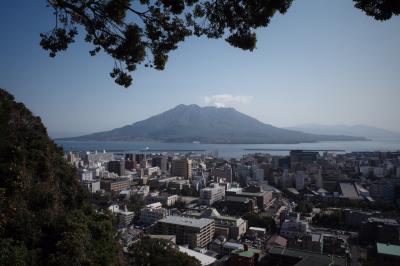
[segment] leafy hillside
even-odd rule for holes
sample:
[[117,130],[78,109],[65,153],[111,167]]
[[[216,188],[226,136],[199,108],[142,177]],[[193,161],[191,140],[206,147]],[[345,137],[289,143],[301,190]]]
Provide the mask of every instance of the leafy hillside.
[[200,107],[196,105],[179,105],[165,112],[136,123],[109,131],[67,139],[65,140],[95,140],[100,141],[105,140],[128,141],[149,141],[176,142],[188,142],[199,141],[205,143],[290,143],[311,142],[333,140],[359,140],[364,138],[344,136],[317,135],[278,128],[261,122],[232,108]]
[[115,265],[117,250],[114,238],[114,226],[112,217],[107,214],[96,214],[85,198],[85,193],[80,189],[74,169],[63,160],[62,151],[48,138],[46,130],[39,118],[34,116],[22,103],[16,103],[11,95],[4,90],[0,89],[0,252],[0,265]]

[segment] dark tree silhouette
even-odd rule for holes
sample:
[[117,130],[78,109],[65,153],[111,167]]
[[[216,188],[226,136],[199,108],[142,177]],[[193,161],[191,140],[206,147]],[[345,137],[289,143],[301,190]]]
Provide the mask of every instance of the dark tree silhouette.
[[380,20],[382,21],[390,19],[393,15],[399,15],[400,13],[400,1],[396,0],[354,0],[355,4],[355,8],[356,7],[362,10],[369,16],[373,16],[376,20]]
[[[53,29],[46,33],[41,34],[41,46],[53,57],[59,52],[67,49],[69,45],[74,41],[79,29],[85,32],[85,41],[93,44],[93,49],[89,52],[93,56],[102,50],[108,54],[115,60],[114,67],[110,74],[117,84],[127,87],[132,84],[132,78],[129,73],[137,69],[137,65],[163,70],[167,61],[169,52],[176,49],[178,44],[190,36],[205,36],[209,38],[224,38],[230,45],[246,50],[253,51],[256,46],[256,35],[254,30],[261,27],[267,27],[271,19],[277,11],[283,15],[291,5],[293,0],[46,0],[49,7],[53,8],[55,17],[55,24]],[[354,0],[356,7],[365,11],[367,15],[372,16],[379,20],[389,19],[393,15],[399,15],[399,0]]]

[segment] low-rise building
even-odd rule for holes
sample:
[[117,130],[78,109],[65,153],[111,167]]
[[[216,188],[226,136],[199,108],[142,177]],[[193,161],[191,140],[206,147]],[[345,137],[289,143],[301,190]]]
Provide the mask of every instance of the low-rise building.
[[216,209],[212,208],[208,208],[202,212],[194,211],[188,211],[182,214],[182,216],[194,218],[202,218],[213,219],[215,222],[215,236],[223,236],[228,239],[233,239],[237,240],[246,233],[247,229],[247,221],[239,217],[228,216],[224,215],[220,215]]
[[346,266],[348,265],[345,257],[342,257],[329,254],[322,254],[319,252],[314,252],[301,250],[282,247],[278,246],[274,246],[268,250],[268,257],[266,261],[267,265],[303,265],[334,266]]
[[95,193],[95,192],[100,190],[100,181],[96,180],[91,180],[93,181],[81,181],[81,185],[89,192],[91,193]]
[[377,243],[376,246],[378,261],[379,265],[400,265],[400,246],[398,245],[394,245],[383,243]]
[[250,248],[245,244],[244,246],[243,244],[243,249],[237,249],[232,251],[231,254],[230,258],[228,260],[228,265],[235,266],[255,266],[259,263],[258,262],[262,251]]
[[115,179],[101,179],[100,184],[100,188],[109,191],[114,192],[118,192],[125,189],[129,189],[130,188],[129,181],[127,178],[119,178]]
[[161,202],[164,206],[168,206],[168,207],[176,205],[174,204],[179,200],[179,196],[175,194],[173,195],[163,194],[159,194],[157,195],[150,195],[147,199],[148,202]]
[[361,223],[360,228],[359,237],[361,242],[368,243],[380,242],[382,243],[399,244],[399,226],[398,222],[394,219],[390,219],[371,217]]
[[122,209],[117,205],[111,205],[109,208],[110,211],[117,216],[119,224],[123,226],[124,227],[129,226],[132,221],[134,217],[134,212],[131,212],[126,209],[126,205],[124,209]]
[[286,238],[296,238],[301,237],[306,234],[311,232],[310,231],[308,222],[301,220],[300,219],[300,214],[298,213],[289,213],[288,217],[284,221],[281,226],[280,235]]
[[204,188],[200,190],[200,201],[205,204],[209,206],[210,206],[215,202],[219,201],[223,199],[225,195],[225,188],[217,183],[214,183],[209,186],[211,187]]
[[176,235],[176,241],[178,245],[187,244],[191,247],[204,247],[208,245],[212,240],[214,235],[215,225],[214,220],[210,219],[202,218],[198,219],[178,216],[168,216],[158,221],[156,225],[153,229],[155,234],[159,234]]
[[140,214],[140,220],[143,224],[147,225],[151,225],[160,220],[164,218],[168,215],[168,210],[162,207],[162,205],[160,202],[156,203],[155,203],[147,205],[146,207],[141,209]]

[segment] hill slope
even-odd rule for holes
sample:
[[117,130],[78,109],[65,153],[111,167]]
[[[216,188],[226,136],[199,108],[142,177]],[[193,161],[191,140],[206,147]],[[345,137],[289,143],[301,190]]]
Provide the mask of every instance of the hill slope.
[[174,142],[188,142],[199,141],[203,143],[291,143],[310,142],[334,140],[360,140],[364,138],[345,136],[337,136],[317,135],[278,128],[261,122],[232,108],[200,107],[196,105],[179,105],[174,108],[160,114],[124,127],[118,128],[112,130],[73,138],[68,138],[63,140],[94,140],[101,141],[105,140],[124,141],[151,141]]
[[79,185],[75,170],[64,161],[62,150],[55,145],[49,138],[40,118],[36,117],[21,103],[16,103],[11,95],[4,90],[0,89],[0,239],[0,265],[116,265],[117,247],[114,240],[115,231],[112,217],[107,214],[98,214],[90,205]]
[[286,129],[295,130],[299,130],[307,133],[316,134],[341,134],[351,136],[361,136],[367,138],[392,138],[396,139],[400,138],[400,133],[376,127],[365,125],[354,125],[350,126],[344,125],[329,125],[309,124],[306,124],[293,127],[289,127]]

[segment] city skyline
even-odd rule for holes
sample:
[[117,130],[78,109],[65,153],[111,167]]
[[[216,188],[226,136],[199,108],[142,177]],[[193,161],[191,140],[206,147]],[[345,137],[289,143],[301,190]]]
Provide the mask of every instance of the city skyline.
[[40,116],[50,132],[65,132],[88,133],[111,129],[142,120],[180,104],[191,104],[221,106],[230,106],[263,122],[281,127],[307,123],[330,124],[366,124],[400,132],[397,104],[400,94],[400,78],[395,71],[400,68],[400,55],[396,53],[400,40],[398,32],[400,21],[398,16],[384,22],[377,21],[353,7],[352,1],[338,1],[323,4],[317,1],[308,1],[303,3],[295,2],[285,15],[276,15],[268,27],[257,31],[258,37],[257,49],[251,53],[232,48],[222,40],[209,40],[202,38],[190,38],[171,54],[165,70],[160,72],[141,68],[135,73],[133,86],[127,89],[119,88],[108,75],[112,60],[101,54],[92,60],[88,53],[88,46],[82,42],[82,36],[68,51],[51,60],[39,45],[39,33],[49,29],[54,19],[51,10],[42,5],[30,2],[21,7],[14,3],[8,3],[2,8],[0,21],[4,39],[0,46],[0,69],[2,76],[0,86],[14,94],[17,100],[25,103],[35,114]]

